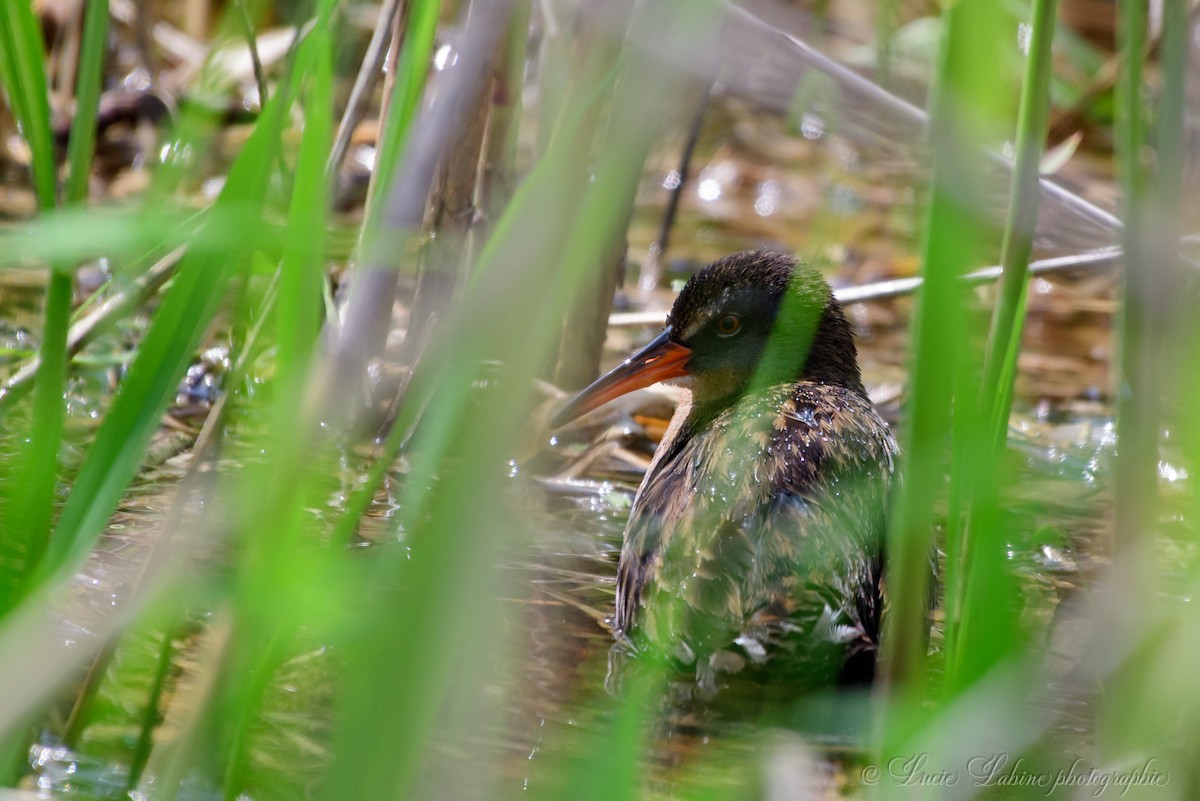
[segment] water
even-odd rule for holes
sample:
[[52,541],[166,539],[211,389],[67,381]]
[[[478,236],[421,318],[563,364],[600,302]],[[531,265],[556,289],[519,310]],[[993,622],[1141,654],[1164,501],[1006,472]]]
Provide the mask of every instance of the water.
[[[430,748],[430,776],[445,776],[480,753],[498,755],[494,777],[458,776],[466,798],[494,782],[508,794],[554,785],[564,760],[585,754],[611,714],[602,688],[611,638],[604,625],[612,606],[615,564],[629,503],[653,447],[651,420],[663,416],[661,397],[641,409],[646,417],[614,416],[603,445],[593,445],[594,430],[546,444],[533,461],[515,460],[510,489],[529,535],[503,547],[502,618],[509,622],[517,669],[498,672],[491,683],[501,713],[479,721],[466,739],[450,721]],[[782,118],[732,96],[714,104],[668,254],[668,279],[683,280],[698,264],[740,249],[768,245],[797,251],[845,285],[913,273],[918,226],[916,165],[803,114],[798,137]],[[1113,448],[1109,380],[1113,285],[1110,274],[1035,281],[1019,384],[1010,460],[1021,481],[1006,508],[1011,517],[1011,559],[1022,575],[1028,613],[1044,627],[1063,626],[1060,608],[1102,563],[1108,549]],[[706,730],[667,719],[647,755],[652,794],[671,795],[682,783],[784,782],[774,774],[757,776],[764,753],[773,770],[799,773],[832,798],[853,790],[853,744],[831,738],[820,747],[735,723]],[[308,632],[268,683],[249,772],[262,797],[304,797],[318,783],[329,757],[329,715],[334,704],[337,651],[318,633]],[[72,752],[45,736],[31,754],[30,786],[46,797],[123,798],[127,756],[138,732],[163,634],[152,623],[122,640],[97,702],[97,719]],[[128,594],[159,522],[167,518],[190,432],[161,434],[161,455],[153,459],[78,579],[63,624],[66,637],[92,636],[80,623]],[[858,333],[864,377],[888,419],[898,420],[904,402],[906,329],[912,302],[902,299],[850,307]],[[187,708],[171,705],[204,658],[214,623],[200,598],[191,622],[176,632],[171,684],[161,706],[174,709],[155,737],[169,745]],[[669,142],[654,154],[644,177],[630,239],[633,270],[652,244],[679,148]],[[398,473],[380,493],[363,536],[364,557],[407,546],[391,524],[404,493]],[[117,361],[90,371],[72,390],[71,415],[83,436],[111,397]],[[191,372],[180,402],[202,413],[221,391],[218,353]],[[6,294],[4,345],[15,350],[35,347],[36,317]],[[626,308],[666,308],[669,283],[655,292],[637,292],[631,276],[620,300]],[[1062,725],[1086,729],[1088,701],[1063,684],[1053,685],[1069,711]],[[615,364],[652,330],[613,330],[605,359]],[[201,776],[186,777],[180,798],[217,798],[223,789]],[[581,474],[595,484],[540,483],[580,458],[591,460]],[[342,483],[349,488],[364,475],[365,458],[348,454]],[[121,335],[109,335],[95,352],[123,353]],[[339,489],[316,515],[338,512],[347,495]],[[1168,458],[1161,473],[1166,484],[1181,480],[1180,468]],[[203,558],[223,564],[223,543]],[[933,646],[937,653],[940,625],[935,620]],[[1079,656],[1066,647],[1064,665]]]

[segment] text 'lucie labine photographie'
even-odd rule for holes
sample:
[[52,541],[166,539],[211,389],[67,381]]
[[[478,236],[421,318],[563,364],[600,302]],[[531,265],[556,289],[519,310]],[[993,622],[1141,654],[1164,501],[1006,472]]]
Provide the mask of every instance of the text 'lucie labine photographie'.
[[825,0],[301,0],[6,0],[0,17],[0,686],[0,798],[175,799],[963,799],[1196,798],[1200,714],[1189,670],[1200,647],[1196,386],[1200,195],[1200,23],[1188,2]]

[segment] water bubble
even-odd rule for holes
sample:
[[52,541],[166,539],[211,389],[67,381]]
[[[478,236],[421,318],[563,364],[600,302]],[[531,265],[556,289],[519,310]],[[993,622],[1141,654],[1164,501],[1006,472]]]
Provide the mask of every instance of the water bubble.
[[436,70],[441,71],[457,62],[457,55],[453,54],[452,47],[448,44],[443,44],[436,52],[433,61],[434,66]]
[[760,216],[766,217],[771,215],[776,211],[781,195],[781,190],[777,182],[769,179],[760,184],[758,197],[756,199],[754,205],[755,212]]
[[825,132],[825,126],[823,120],[817,115],[807,111],[802,117],[800,127],[801,134],[807,139],[814,140],[821,138]]

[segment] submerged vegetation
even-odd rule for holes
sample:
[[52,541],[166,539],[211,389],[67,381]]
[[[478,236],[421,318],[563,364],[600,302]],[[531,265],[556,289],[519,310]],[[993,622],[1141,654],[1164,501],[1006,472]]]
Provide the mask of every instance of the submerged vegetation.
[[[7,0],[0,4],[0,71],[5,101],[0,174],[0,784],[53,798],[173,798],[1196,798],[1199,708],[1190,673],[1200,641],[1197,475],[1195,264],[1196,156],[1195,16],[1184,3],[1058,1],[925,3],[503,0],[260,3]],[[675,281],[722,254],[763,245],[795,252],[834,281],[858,330],[866,385],[901,442],[903,479],[888,512],[885,650],[874,687],[743,706],[731,688],[720,716],[679,702],[675,677],[652,667],[605,691],[616,552],[633,493],[677,396],[643,392],[553,434],[548,420],[607,360],[654,335]]]

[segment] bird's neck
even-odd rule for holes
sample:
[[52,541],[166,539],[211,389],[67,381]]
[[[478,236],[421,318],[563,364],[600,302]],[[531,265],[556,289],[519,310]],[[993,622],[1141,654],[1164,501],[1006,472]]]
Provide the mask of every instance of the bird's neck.
[[869,400],[868,395],[862,381],[857,359],[857,350],[850,324],[840,307],[830,305],[822,316],[808,351],[798,379],[814,383],[844,387]]
[[719,418],[730,413],[739,413],[749,416],[755,416],[770,412],[792,394],[792,390],[798,382],[794,378],[785,380],[767,380],[761,385],[747,386],[736,392],[720,397],[707,397],[694,391],[683,426],[686,432],[699,432],[709,427]]

